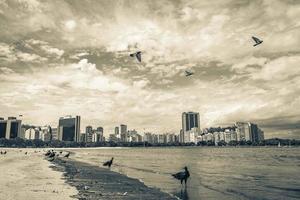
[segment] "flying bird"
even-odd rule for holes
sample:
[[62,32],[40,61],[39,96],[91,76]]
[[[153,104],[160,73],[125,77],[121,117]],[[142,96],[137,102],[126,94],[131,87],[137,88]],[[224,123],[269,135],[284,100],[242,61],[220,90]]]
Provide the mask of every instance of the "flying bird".
[[256,37],[252,36],[253,41],[254,39],[255,44],[253,45],[254,47],[261,44],[262,42],[263,44],[263,41]]
[[175,174],[172,174],[173,177],[181,181],[181,185],[182,184],[184,180],[185,182],[185,186],[187,181],[187,180],[190,176],[190,174],[187,167],[184,167],[184,171],[179,172]]
[[138,52],[130,54],[130,57],[136,57],[136,58],[140,63],[141,61],[141,51],[138,51]]
[[104,163],[103,162],[103,166],[108,166],[110,168],[113,162],[113,158],[114,159],[112,156],[111,160],[107,161]]
[[185,72],[185,76],[188,77],[188,76],[192,76],[194,73],[186,70]]

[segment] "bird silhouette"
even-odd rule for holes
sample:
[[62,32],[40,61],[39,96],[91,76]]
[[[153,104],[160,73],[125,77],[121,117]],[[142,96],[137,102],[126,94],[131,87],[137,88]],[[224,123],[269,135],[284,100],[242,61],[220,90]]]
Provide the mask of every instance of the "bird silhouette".
[[179,180],[180,180],[181,184],[182,184],[184,180],[185,182],[185,186],[187,181],[187,180],[190,176],[190,174],[187,167],[184,167],[184,171],[179,172],[175,174],[172,174],[173,177]]
[[138,52],[130,54],[130,57],[136,57],[136,58],[139,62],[143,61],[141,59],[141,51],[138,51]]
[[192,76],[194,73],[186,70],[185,72],[185,76],[188,77],[188,76]]
[[253,41],[254,39],[255,44],[253,45],[254,47],[261,44],[262,42],[263,44],[263,41],[256,37],[252,36]]
[[108,166],[110,168],[113,162],[113,158],[114,159],[112,156],[111,160],[107,161],[104,163],[103,162],[103,166]]
[[69,152],[63,157],[69,158],[70,152]]
[[55,152],[51,152],[48,156],[50,158],[54,158],[56,154]]

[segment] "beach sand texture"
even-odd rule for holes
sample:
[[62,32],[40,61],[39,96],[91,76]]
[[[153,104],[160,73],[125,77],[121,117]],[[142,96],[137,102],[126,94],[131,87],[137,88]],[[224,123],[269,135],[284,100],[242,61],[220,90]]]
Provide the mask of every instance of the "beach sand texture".
[[[52,164],[48,161],[44,159],[43,152],[39,150],[33,149],[0,149],[2,151],[7,150],[7,155],[0,155],[0,200],[54,200],[68,200],[75,199],[70,196],[76,196],[78,192],[75,187],[68,185],[63,178],[63,172],[55,171],[50,168]],[[27,156],[24,152],[28,152]]]
[[56,170],[64,171],[68,183],[72,186],[74,186],[78,189],[79,193],[76,197],[83,200],[104,200],[108,199],[121,200],[171,200],[177,199],[155,188],[148,187],[138,180],[126,176],[112,171],[108,169],[73,160],[74,159],[58,158],[54,160]]

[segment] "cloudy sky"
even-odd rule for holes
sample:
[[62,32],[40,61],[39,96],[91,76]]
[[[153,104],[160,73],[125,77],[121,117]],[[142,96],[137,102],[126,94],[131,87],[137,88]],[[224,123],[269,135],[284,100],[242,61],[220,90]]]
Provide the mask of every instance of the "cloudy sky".
[[[216,0],[212,1],[202,0],[157,0],[153,1],[141,0],[108,1],[90,0],[0,0],[0,116],[4,117],[22,114],[24,123],[39,125],[49,124],[56,126],[61,115],[80,115],[82,119],[82,132],[86,125],[103,126],[107,134],[111,132],[114,126],[123,123],[140,131],[167,132],[179,132],[181,125],[181,113],[185,111],[195,111],[200,112],[202,128],[210,126],[231,124],[237,121],[252,121],[257,123],[263,128],[266,137],[300,138],[300,2],[296,0]],[[141,49],[143,62],[139,63],[127,55]],[[261,45],[254,47],[250,36],[256,36],[264,40]],[[196,75],[189,77],[184,77],[184,70],[192,70]]]

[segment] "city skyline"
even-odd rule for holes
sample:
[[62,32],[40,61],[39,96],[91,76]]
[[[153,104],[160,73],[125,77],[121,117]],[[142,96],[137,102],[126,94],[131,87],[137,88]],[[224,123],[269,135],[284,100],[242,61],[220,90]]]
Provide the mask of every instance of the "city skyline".
[[[116,1],[108,3],[104,1],[47,1],[43,3],[37,0],[23,1],[0,1],[0,117],[18,116],[23,114],[22,123],[57,126],[59,117],[67,115],[80,115],[82,128],[90,124],[94,127],[103,126],[104,130],[113,133],[116,125],[123,123],[138,130],[145,130],[151,132],[179,132],[181,125],[181,113],[191,110],[201,113],[201,126],[206,127],[231,124],[237,121],[249,121],[257,123],[265,132],[266,138],[276,137],[300,139],[300,103],[299,99],[300,85],[299,53],[300,49],[299,9],[300,5],[294,1],[217,1],[211,4],[204,1]],[[138,50],[142,51],[142,62],[140,63],[128,55]],[[261,45],[253,47],[252,36],[257,36],[264,41]],[[185,70],[193,71],[193,76],[185,77]]]

